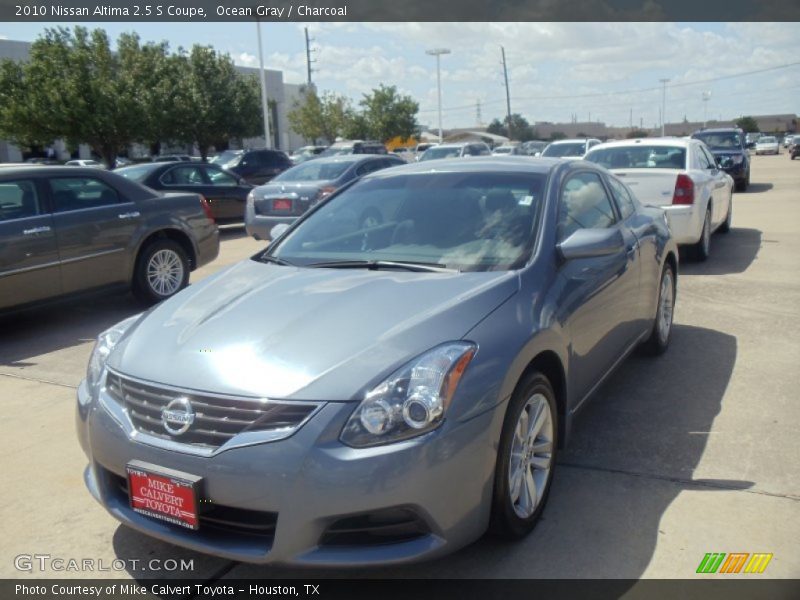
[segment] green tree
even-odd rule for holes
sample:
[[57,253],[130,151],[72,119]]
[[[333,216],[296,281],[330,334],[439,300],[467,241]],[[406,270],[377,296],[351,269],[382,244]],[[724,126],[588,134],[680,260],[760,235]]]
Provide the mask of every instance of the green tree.
[[29,81],[25,76],[23,65],[11,60],[5,60],[0,63],[0,137],[7,139],[19,146],[26,148],[46,146],[51,144],[55,138],[52,129],[36,111],[36,107],[32,104],[33,94]]
[[418,103],[409,95],[399,96],[396,86],[386,86],[382,84],[377,88],[373,89],[370,94],[365,94],[360,103],[363,122],[353,115],[350,117],[356,121],[350,124],[352,128],[357,129],[366,128],[366,137],[384,142],[398,136],[404,138],[411,137],[418,128],[416,117],[419,107]]
[[175,58],[175,65],[170,71],[177,76],[175,98],[175,141],[196,144],[204,161],[209,150],[215,143],[256,136],[261,132],[263,124],[257,81],[253,78],[240,75],[228,55],[220,55],[212,47],[195,45],[188,54],[180,49]]
[[332,144],[337,137],[345,135],[345,130],[349,120],[353,118],[352,111],[349,101],[345,97],[329,92],[324,92],[321,96],[312,88],[305,88],[303,100],[296,103],[294,107],[287,115],[290,125],[294,131],[303,137],[314,142],[320,139]]
[[487,132],[494,135],[507,136],[507,129],[505,125],[499,119],[495,118],[490,123],[487,128]]
[[550,136],[550,141],[555,141],[559,140],[564,139],[567,137],[565,133],[560,131],[554,131]]
[[500,135],[514,140],[523,142],[535,139],[536,135],[531,125],[523,116],[518,113],[513,113],[510,118],[510,122],[508,115],[502,122],[498,119],[494,119],[487,128],[487,132],[496,135]]
[[753,118],[749,116],[744,116],[739,118],[734,121],[737,126],[742,129],[745,133],[758,132],[759,128],[757,121]]

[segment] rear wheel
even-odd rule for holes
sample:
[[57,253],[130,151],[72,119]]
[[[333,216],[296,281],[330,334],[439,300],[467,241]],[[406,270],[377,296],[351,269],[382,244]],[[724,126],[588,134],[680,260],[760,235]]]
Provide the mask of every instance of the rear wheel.
[[655,356],[663,353],[667,350],[671,336],[676,292],[675,275],[672,267],[668,262],[662,271],[656,317],[650,335],[642,346],[643,353]]
[[177,242],[167,239],[160,239],[152,241],[140,252],[136,265],[132,289],[137,298],[150,304],[159,302],[175,294],[187,285],[189,276],[189,262],[185,251]]
[[556,458],[558,423],[558,416],[554,392],[547,378],[539,372],[534,372],[524,378],[512,397],[506,413],[497,458],[493,502],[490,529],[495,534],[512,539],[522,538],[532,530],[542,514],[549,493]]
[[710,254],[711,234],[711,207],[709,206],[706,212],[699,241],[692,247],[694,259],[701,262],[707,260]]

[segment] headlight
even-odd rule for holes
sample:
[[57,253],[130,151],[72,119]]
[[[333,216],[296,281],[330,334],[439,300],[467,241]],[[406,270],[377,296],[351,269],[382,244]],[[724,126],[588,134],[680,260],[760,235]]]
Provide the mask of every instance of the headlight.
[[106,361],[111,351],[121,338],[128,328],[136,322],[142,314],[140,313],[124,320],[120,322],[103,332],[99,335],[93,349],[88,366],[86,378],[88,386],[93,393],[100,380],[104,370]]
[[366,447],[396,442],[426,433],[438,427],[442,422],[461,378],[477,349],[474,344],[465,342],[453,342],[435,348],[418,357],[394,373],[368,393],[346,423],[340,438],[343,443],[355,447]]

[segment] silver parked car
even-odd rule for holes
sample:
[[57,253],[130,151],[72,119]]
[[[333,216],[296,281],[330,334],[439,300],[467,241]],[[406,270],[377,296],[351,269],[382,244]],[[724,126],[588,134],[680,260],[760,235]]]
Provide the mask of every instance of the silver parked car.
[[[83,477],[90,492],[116,519],[148,535],[211,554],[248,562],[314,565],[346,565],[406,562],[446,554],[480,537],[487,528],[514,539],[529,533],[543,512],[560,448],[566,442],[577,410],[626,355],[639,346],[656,355],[666,349],[670,338],[679,257],[662,209],[641,206],[626,187],[603,168],[583,161],[489,157],[402,166],[373,173],[339,191],[310,211],[261,253],[193,286],[145,314],[129,318],[100,335],[77,395],[77,437],[90,461]],[[363,213],[380,210],[382,223],[364,226]]]

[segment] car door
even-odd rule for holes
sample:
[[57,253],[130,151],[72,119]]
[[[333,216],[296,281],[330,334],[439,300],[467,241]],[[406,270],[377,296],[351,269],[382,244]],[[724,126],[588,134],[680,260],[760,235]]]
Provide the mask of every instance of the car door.
[[568,332],[570,343],[570,371],[574,374],[577,397],[584,398],[616,363],[633,342],[638,320],[636,314],[631,314],[632,298],[639,298],[639,246],[630,243],[633,236],[628,227],[620,220],[600,175],[593,171],[576,171],[566,177],[559,194],[557,242],[564,241],[577,230],[583,228],[615,228],[628,243],[618,252],[610,255],[574,259],[564,262],[560,267],[561,297],[558,304],[564,312],[561,319]]
[[131,271],[131,242],[136,231],[142,223],[142,217],[136,204],[123,196],[110,184],[98,177],[83,175],[49,177],[49,190],[52,201],[54,223],[61,266],[62,286],[65,293],[88,289],[108,284],[126,282]]
[[707,177],[710,196],[712,199],[712,226],[715,228],[724,221],[728,213],[728,207],[730,200],[730,181],[727,175],[723,170],[719,168],[712,154],[702,144],[697,144],[699,159]]
[[214,218],[221,221],[234,220],[244,220],[246,197],[251,187],[242,185],[234,175],[226,172],[220,168],[213,165],[205,165],[200,170],[204,181],[203,192],[210,204]]
[[40,185],[40,180],[23,176],[0,178],[0,309],[6,308],[55,296],[61,293],[60,269],[58,251],[52,217]]

